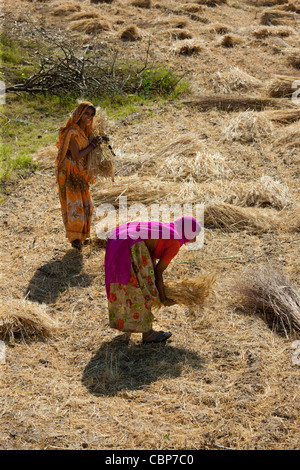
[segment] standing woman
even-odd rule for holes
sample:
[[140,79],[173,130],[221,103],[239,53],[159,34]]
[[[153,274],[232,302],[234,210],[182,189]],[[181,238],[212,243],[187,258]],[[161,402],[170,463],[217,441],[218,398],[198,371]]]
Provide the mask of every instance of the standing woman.
[[171,332],[157,331],[152,329],[153,316],[150,309],[157,298],[166,306],[174,305],[174,301],[166,297],[163,279],[163,273],[171,261],[177,254],[182,245],[195,241],[197,234],[202,230],[200,225],[193,217],[184,217],[177,219],[174,223],[146,222],[131,222],[117,227],[110,235],[106,244],[105,265],[105,279],[108,302],[109,320],[111,327],[125,333],[142,333],[143,343],[153,342],[157,343],[165,341],[171,336]]
[[74,248],[81,249],[82,245],[90,236],[91,219],[93,210],[93,206],[89,189],[89,183],[95,183],[94,179],[87,171],[87,159],[88,155],[94,148],[100,144],[102,140],[102,136],[97,136],[89,143],[89,139],[96,110],[92,103],[88,102],[82,102],[72,113],[70,118],[65,127],[60,128],[59,139],[57,143],[58,151],[58,155],[56,161],[56,175],[63,219],[66,231],[66,236]]

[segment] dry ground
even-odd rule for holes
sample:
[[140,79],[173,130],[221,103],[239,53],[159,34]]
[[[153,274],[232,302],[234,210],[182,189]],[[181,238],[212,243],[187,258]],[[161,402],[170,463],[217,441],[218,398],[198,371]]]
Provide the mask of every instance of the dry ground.
[[[55,323],[52,336],[44,341],[39,338],[6,340],[6,364],[0,365],[0,449],[282,449],[299,449],[299,366],[292,363],[292,338],[276,332],[259,315],[245,315],[237,306],[231,288],[249,266],[257,268],[267,265],[282,271],[299,288],[299,140],[285,142],[279,138],[288,134],[291,123],[282,123],[246,108],[231,110],[200,106],[199,95],[225,94],[230,100],[234,96],[258,98],[267,96],[268,84],[276,73],[298,77],[300,72],[288,63],[285,48],[299,48],[299,15],[296,11],[277,24],[261,25],[262,13],[278,8],[259,2],[230,2],[211,7],[194,2],[154,1],[149,9],[132,6],[129,0],[115,0],[111,3],[72,2],[82,11],[97,10],[109,27],[99,32],[99,40],[140,58],[151,35],[154,59],[187,71],[193,86],[193,95],[187,99],[143,109],[124,119],[110,120],[109,130],[117,158],[115,183],[99,181],[92,187],[93,201],[111,200],[114,189],[127,185],[129,194],[134,181],[141,185],[156,178],[157,195],[148,189],[148,201],[181,201],[226,203],[243,208],[243,225],[213,224],[205,230],[204,249],[194,252],[182,250],[168,269],[167,278],[210,272],[218,273],[218,282],[204,309],[181,307],[164,308],[156,314],[156,327],[173,331],[172,341],[164,346],[141,345],[139,337],[133,337],[129,344],[119,342],[117,333],[108,328],[103,270],[104,248],[94,243],[85,247],[80,255],[71,250],[64,236],[53,166],[54,152],[53,146],[37,155],[42,168],[28,178],[13,181],[1,206],[1,294],[3,307],[12,312],[26,296],[25,310],[31,302],[45,310]],[[30,2],[15,0],[20,16],[29,8],[33,18],[47,27],[69,27],[72,23],[54,12],[54,2]],[[174,36],[174,30],[187,31],[199,47],[191,56],[176,53],[182,41]],[[143,34],[141,40],[125,43],[120,40],[121,33],[129,24],[135,24]],[[291,98],[267,107],[269,111],[292,108]],[[224,47],[218,25],[230,33],[232,47]],[[239,67],[238,78],[245,71],[244,82],[227,76],[230,67]],[[246,196],[254,188],[251,208]],[[93,239],[97,222],[94,218]]]

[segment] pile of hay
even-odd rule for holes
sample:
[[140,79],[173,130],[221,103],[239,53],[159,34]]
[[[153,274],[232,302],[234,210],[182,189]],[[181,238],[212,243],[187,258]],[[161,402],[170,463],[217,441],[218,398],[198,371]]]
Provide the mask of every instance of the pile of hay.
[[272,121],[280,123],[285,124],[300,120],[300,109],[294,108],[296,109],[290,109],[268,110],[262,113],[268,119]]
[[[171,282],[165,282],[165,291],[167,298],[171,299],[179,305],[203,307],[205,302],[211,293],[212,293],[213,287],[216,281],[216,275],[212,273],[201,275],[192,278],[186,277],[182,279]],[[160,300],[157,300],[154,305],[154,309],[162,307]]]
[[[250,206],[263,207],[272,207],[278,210],[282,210],[293,205],[293,199],[290,193],[288,186],[275,180],[267,175],[261,177],[259,182],[246,184],[234,182],[230,183],[231,188],[225,189],[225,193],[230,195],[225,197],[224,202],[234,205],[252,207]],[[233,193],[229,194],[231,189],[233,189]]]
[[228,33],[221,37],[218,43],[219,45],[223,47],[230,48],[234,47],[234,46],[242,44],[244,41],[242,37],[238,35],[230,33]]
[[219,35],[224,35],[230,32],[231,31],[231,27],[228,26],[228,25],[220,23],[212,23],[205,27],[204,30],[205,31],[212,33],[221,34]]
[[[88,174],[96,176],[101,176],[107,178],[114,178],[114,154],[111,148],[107,143],[103,142],[88,154],[87,163]],[[98,111],[94,119],[92,131],[90,138],[91,141],[96,135],[106,136],[106,127],[107,125],[105,112]]]
[[55,168],[55,161],[58,153],[58,149],[56,145],[54,144],[50,144],[50,145],[43,147],[36,152],[33,156],[33,161],[37,163],[41,169]]
[[261,21],[260,21],[262,25],[286,25],[295,26],[297,23],[297,21],[295,13],[291,12],[286,12],[281,10],[277,10],[275,9],[273,10],[267,10],[262,14]]
[[289,48],[285,50],[285,54],[287,59],[287,63],[290,65],[291,65],[296,68],[300,68],[300,48]]
[[218,153],[207,153],[197,152],[196,156],[192,158],[190,157],[182,157],[178,159],[177,155],[174,155],[161,159],[162,163],[157,168],[157,177],[161,177],[167,180],[171,180],[175,182],[183,181],[184,182],[203,182],[213,180],[217,178],[228,178],[231,173],[231,171],[224,157]]
[[82,11],[81,10],[81,4],[76,2],[68,2],[63,5],[59,1],[58,3],[52,4],[51,11],[51,13],[55,16],[64,16],[73,13]]
[[296,90],[295,85],[300,78],[296,76],[282,76],[278,75],[272,80],[267,84],[267,90],[268,96],[275,98],[277,97],[286,98],[290,98]]
[[204,44],[198,40],[192,39],[186,39],[179,43],[178,45],[177,42],[171,49],[171,53],[175,54],[176,55],[183,55],[187,56],[196,55],[204,51]]
[[137,26],[133,25],[130,25],[124,29],[121,34],[120,38],[124,41],[137,41],[141,39],[142,39],[143,36],[141,32]]
[[174,28],[176,29],[173,29],[168,32],[170,37],[173,39],[177,40],[181,40],[192,39],[192,37],[193,37],[191,33],[185,30],[183,30],[179,28]]
[[204,206],[204,224],[206,228],[214,228],[221,229],[227,232],[236,232],[241,230],[245,230],[251,233],[264,233],[278,226],[277,219],[272,213],[263,212],[263,209],[246,208],[222,202],[213,202]]
[[264,320],[270,324],[274,330],[283,331],[288,336],[300,336],[300,301],[299,292],[291,284],[290,280],[282,273],[270,266],[263,266],[259,269],[251,269],[246,270],[236,283],[232,290],[240,308],[249,313],[258,313],[263,316]]
[[189,158],[190,157],[195,157],[198,152],[202,150],[202,144],[195,138],[195,134],[191,133],[179,135],[174,139],[174,132],[173,130],[168,134],[164,134],[164,140],[168,142],[162,146],[159,139],[159,144],[152,148],[151,153],[154,159],[164,160],[169,157],[175,157],[179,159],[183,157]]
[[260,80],[250,75],[242,70],[238,67],[232,67],[228,70],[221,72],[216,72],[213,76],[211,80],[212,84],[214,87],[214,91],[219,93],[226,94],[231,93],[238,90],[249,90],[261,87],[262,84]]
[[9,299],[1,303],[0,312],[0,339],[5,340],[13,341],[16,339],[26,340],[27,339],[40,339],[49,337],[54,333],[57,328],[57,324],[46,312],[46,306],[38,304],[25,300]]
[[106,21],[96,17],[97,18],[86,18],[73,21],[70,24],[69,29],[73,31],[83,32],[87,34],[91,34],[96,33],[100,31],[108,31],[110,28],[109,24]]
[[278,137],[275,142],[275,146],[279,147],[283,147],[286,149],[290,149],[299,148],[300,146],[300,122],[296,122],[296,123],[290,125],[285,127],[285,128],[280,131]]
[[237,141],[242,143],[259,142],[272,136],[273,130],[273,125],[271,121],[267,117],[262,114],[252,111],[247,111],[239,113],[232,118],[229,123],[225,125],[222,129],[221,133],[224,139],[229,142],[233,141]]
[[276,36],[283,37],[287,37],[295,33],[294,29],[288,26],[270,26],[272,27],[264,26],[258,26],[254,28],[251,28],[251,33],[254,37],[258,39],[272,36],[278,37]]
[[151,8],[151,0],[132,0],[131,5],[132,3],[132,6],[143,8]]

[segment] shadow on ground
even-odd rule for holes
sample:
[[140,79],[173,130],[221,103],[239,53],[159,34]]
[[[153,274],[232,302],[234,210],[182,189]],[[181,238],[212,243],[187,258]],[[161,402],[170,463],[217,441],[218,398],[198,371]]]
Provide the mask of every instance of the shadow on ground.
[[27,298],[35,302],[49,304],[55,303],[59,295],[70,287],[86,287],[90,285],[94,277],[82,272],[83,266],[83,257],[81,253],[71,248],[61,259],[50,262],[43,265],[38,268],[29,283],[26,292]]
[[122,342],[117,338],[109,342],[105,342],[91,359],[85,368],[82,378],[82,383],[93,395],[100,396],[112,396],[122,390],[133,390],[140,389],[163,377],[168,378],[175,378],[181,375],[183,367],[189,366],[198,369],[203,369],[204,360],[195,352],[183,348],[175,347],[170,343],[164,344],[151,344],[147,345]]

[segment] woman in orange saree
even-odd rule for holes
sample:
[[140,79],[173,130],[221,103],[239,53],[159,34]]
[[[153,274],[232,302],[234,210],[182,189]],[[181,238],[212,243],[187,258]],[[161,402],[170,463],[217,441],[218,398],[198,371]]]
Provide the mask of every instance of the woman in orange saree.
[[60,129],[58,143],[57,141],[58,153],[56,161],[56,176],[63,220],[66,231],[66,236],[74,248],[81,249],[82,245],[90,236],[91,219],[93,210],[93,206],[89,189],[89,183],[95,183],[93,176],[89,175],[87,171],[87,156],[102,140],[102,136],[97,136],[89,143],[89,139],[96,110],[92,103],[86,101],[81,103],[72,113],[70,118],[65,126]]

